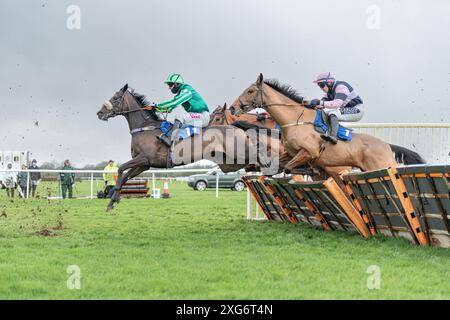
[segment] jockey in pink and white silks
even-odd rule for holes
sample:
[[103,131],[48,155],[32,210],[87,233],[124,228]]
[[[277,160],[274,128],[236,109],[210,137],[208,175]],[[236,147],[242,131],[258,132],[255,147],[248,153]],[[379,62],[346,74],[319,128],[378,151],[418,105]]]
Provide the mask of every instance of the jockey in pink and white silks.
[[310,105],[318,109],[322,109],[328,115],[329,121],[329,131],[321,136],[325,140],[329,141],[335,145],[337,142],[337,134],[339,125],[339,121],[350,122],[360,121],[364,113],[362,100],[350,84],[344,81],[336,81],[335,77],[329,72],[320,74],[314,82],[317,84],[326,95],[321,100],[317,99],[311,100]]

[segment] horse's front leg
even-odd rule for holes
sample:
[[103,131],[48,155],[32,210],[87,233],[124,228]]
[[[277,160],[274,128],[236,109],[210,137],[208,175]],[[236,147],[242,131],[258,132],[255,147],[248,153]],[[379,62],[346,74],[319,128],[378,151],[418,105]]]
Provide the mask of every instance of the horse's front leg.
[[341,179],[340,174],[342,171],[346,170],[350,172],[352,168],[353,167],[347,167],[342,166],[338,167],[323,167],[323,170],[334,179],[339,186],[342,190],[345,190],[345,186]]
[[279,164],[280,168],[284,168],[287,164],[292,158],[285,150],[280,156],[279,159]]
[[[120,201],[120,191],[123,185],[130,179],[136,176],[149,168],[147,159],[144,157],[139,157],[139,156],[125,163],[119,167],[118,172],[118,177],[110,202],[107,207],[106,211],[112,210],[115,203]],[[127,169],[128,171],[124,173]]]
[[309,152],[304,149],[302,149],[285,165],[284,170],[286,173],[290,173],[295,168],[299,166],[301,166],[305,164],[312,159],[312,157]]

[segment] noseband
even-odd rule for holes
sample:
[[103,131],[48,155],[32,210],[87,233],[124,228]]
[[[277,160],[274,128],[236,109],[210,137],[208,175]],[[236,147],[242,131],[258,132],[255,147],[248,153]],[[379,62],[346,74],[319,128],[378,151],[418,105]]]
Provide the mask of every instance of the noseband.
[[[238,100],[239,104],[239,109],[241,110],[245,107],[250,106],[248,107],[259,108],[263,108],[269,106],[264,104],[263,93],[263,89],[262,85],[260,86],[259,86],[257,91],[250,105],[244,104],[239,96]],[[258,98],[258,93],[260,97],[260,103],[259,105],[256,103]]]
[[[134,110],[122,111],[118,111],[114,110],[114,108],[111,110],[109,114],[112,116],[123,115],[135,112],[147,110],[152,110],[155,108],[151,107],[142,107],[144,108],[139,108]],[[119,104],[118,102],[118,107],[121,107],[123,103],[125,100],[125,94],[128,90],[127,91],[123,93],[123,96],[122,94]],[[129,109],[129,105],[127,102],[128,107]]]
[[[277,103],[265,104],[264,101],[263,86],[261,86],[263,85],[259,86],[257,91],[250,105],[243,103],[243,102],[240,97],[237,99],[239,103],[239,111],[240,109],[242,113],[243,111],[241,110],[245,107],[260,108],[266,109],[267,107],[274,106],[308,106],[309,103],[305,100],[301,103],[289,104],[281,103]],[[258,94],[260,97],[260,104],[257,104]]]

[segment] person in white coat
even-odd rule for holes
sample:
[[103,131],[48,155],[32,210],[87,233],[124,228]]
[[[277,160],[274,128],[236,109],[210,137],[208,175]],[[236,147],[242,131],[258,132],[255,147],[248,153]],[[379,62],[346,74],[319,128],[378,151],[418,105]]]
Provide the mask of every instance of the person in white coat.
[[17,182],[18,172],[12,170],[12,164],[8,162],[7,169],[8,171],[5,172],[3,176],[3,184],[6,189],[7,195],[9,197],[14,198],[15,189],[17,188]]

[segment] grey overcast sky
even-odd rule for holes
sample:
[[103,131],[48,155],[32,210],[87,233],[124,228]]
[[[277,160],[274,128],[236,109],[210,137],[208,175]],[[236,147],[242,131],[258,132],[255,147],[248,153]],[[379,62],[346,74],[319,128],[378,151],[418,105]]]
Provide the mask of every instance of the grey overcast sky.
[[[29,150],[41,162],[69,158],[77,166],[113,158],[122,163],[130,158],[130,138],[125,120],[119,117],[106,122],[99,121],[95,114],[102,102],[127,82],[138,91],[148,94],[154,102],[171,98],[170,93],[162,82],[169,72],[180,72],[204,97],[212,111],[219,104],[233,101],[261,72],[268,78],[275,78],[295,86],[307,98],[320,96],[320,90],[311,82],[318,73],[331,70],[340,79],[350,82],[359,92],[365,102],[366,112],[362,122],[450,122],[450,43],[448,33],[450,29],[450,2],[445,0],[388,0],[384,1],[336,0],[173,0],[167,1],[119,0],[2,0],[0,6],[0,150]],[[67,7],[77,4],[81,11],[80,30],[67,29]]]

